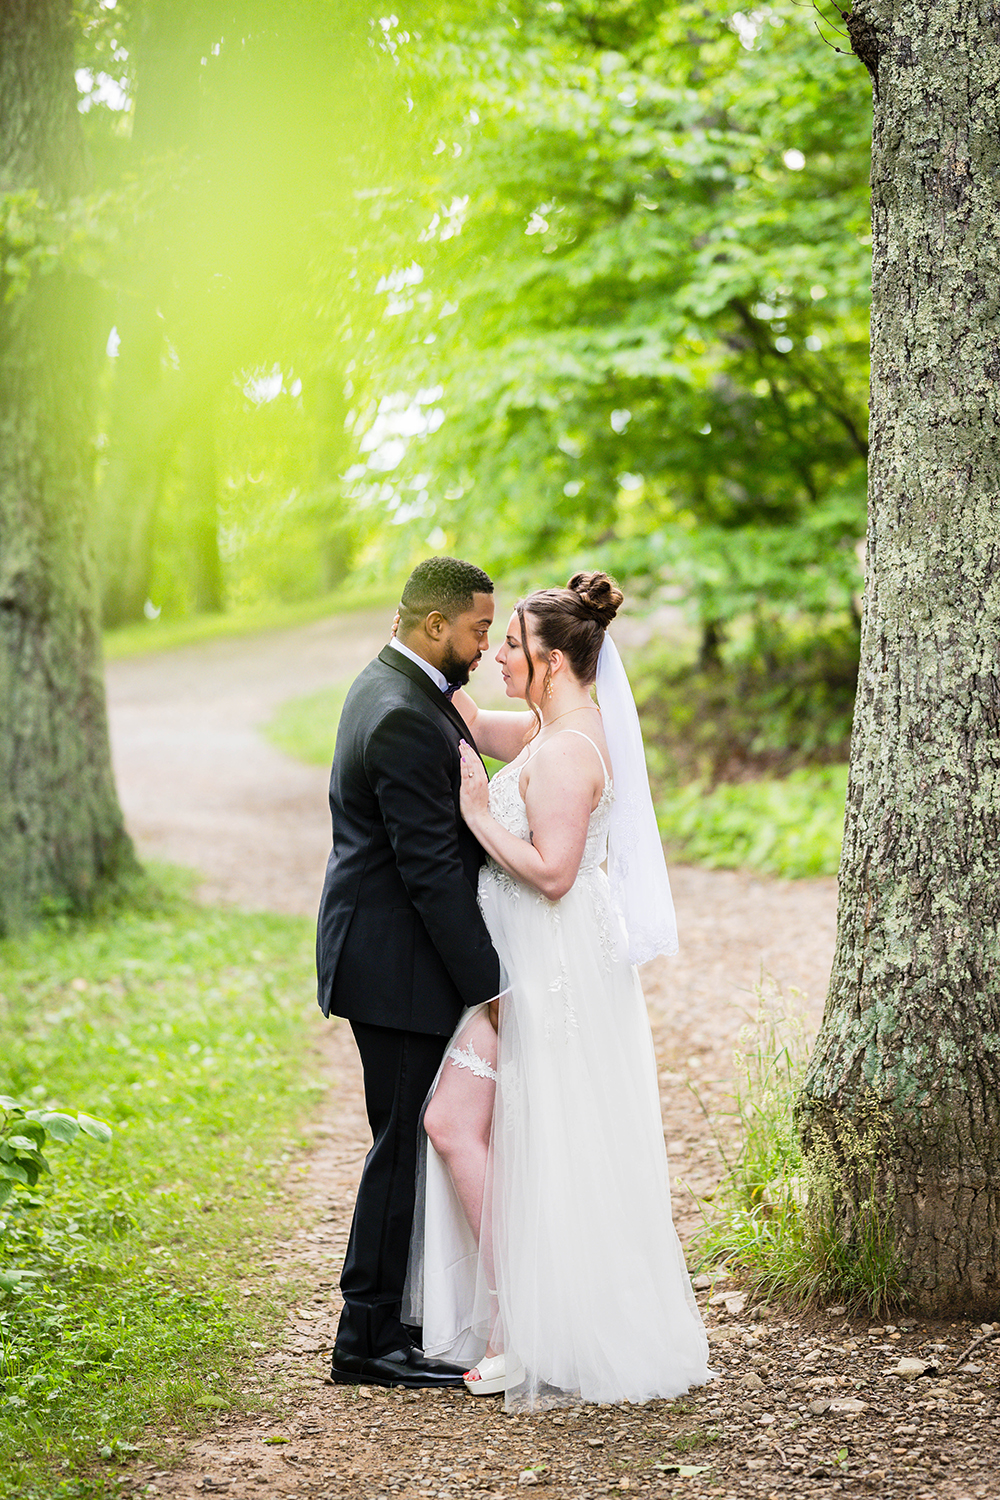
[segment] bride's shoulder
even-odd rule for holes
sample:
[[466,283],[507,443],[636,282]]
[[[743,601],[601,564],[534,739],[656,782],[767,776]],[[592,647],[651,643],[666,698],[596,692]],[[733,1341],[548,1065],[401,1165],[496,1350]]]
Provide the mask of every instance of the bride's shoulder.
[[595,781],[604,782],[608,767],[608,755],[603,733],[600,729],[595,733],[586,733],[580,730],[564,729],[553,733],[528,746],[528,756],[521,774],[526,780],[539,773],[546,779],[557,779],[589,789]]

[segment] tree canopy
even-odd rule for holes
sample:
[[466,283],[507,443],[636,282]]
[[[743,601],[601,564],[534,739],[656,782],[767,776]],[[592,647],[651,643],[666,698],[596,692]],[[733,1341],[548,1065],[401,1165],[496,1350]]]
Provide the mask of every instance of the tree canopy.
[[858,573],[853,548],[863,529],[869,260],[866,193],[870,101],[862,68],[823,43],[811,7],[785,0],[737,13],[717,0],[589,3],[410,4],[383,18],[362,0],[178,4],[89,1],[78,9],[78,80],[94,183],[67,221],[57,253],[79,255],[103,283],[109,342],[97,449],[106,617],[135,618],[149,599],[175,613],[258,597],[319,592],[355,568],[370,577],[401,567],[427,546],[484,551],[498,571],[594,547],[625,574],[682,577],[704,625],[764,610],[849,613]]
[[597,545],[630,575],[666,567],[695,589],[703,620],[721,619],[769,603],[822,612],[848,609],[858,579],[853,545],[863,532],[866,443],[867,327],[870,266],[867,190],[870,96],[864,70],[822,44],[808,8],[783,0],[743,15],[722,4],[506,5],[477,23],[462,21],[406,37],[398,49],[418,111],[429,117],[433,169],[396,193],[398,234],[380,247],[387,312],[366,349],[361,426],[417,431],[400,459],[390,443],[374,456],[388,471],[359,485],[358,498],[461,551],[489,528],[491,551],[501,567]]

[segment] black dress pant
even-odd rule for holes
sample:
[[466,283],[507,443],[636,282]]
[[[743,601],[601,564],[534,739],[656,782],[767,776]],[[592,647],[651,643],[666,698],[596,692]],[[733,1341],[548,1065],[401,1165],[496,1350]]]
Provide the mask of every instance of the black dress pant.
[[399,1317],[414,1213],[418,1128],[421,1110],[444,1052],[447,1037],[394,1030],[351,1021],[363,1065],[366,1107],[374,1140],[363,1169],[341,1281],[344,1305],[336,1340],[337,1352],[372,1359],[409,1346],[410,1340]]

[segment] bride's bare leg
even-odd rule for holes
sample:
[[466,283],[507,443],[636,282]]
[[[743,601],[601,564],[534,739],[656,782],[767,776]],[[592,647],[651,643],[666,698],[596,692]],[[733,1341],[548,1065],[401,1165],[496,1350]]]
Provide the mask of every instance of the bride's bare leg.
[[[427,1135],[447,1167],[468,1222],[478,1243],[480,1239],[490,1134],[496,1089],[497,1033],[487,1011],[480,1011],[463,1031],[450,1052],[435,1091],[425,1111],[424,1124]],[[484,1357],[492,1357],[499,1350],[491,1340]],[[494,1320],[498,1314],[494,1299],[491,1295]],[[479,1371],[469,1371],[470,1376],[475,1379]]]
[[487,1161],[496,1085],[497,1034],[486,1013],[481,1011],[472,1018],[451,1050],[433,1096],[425,1109],[424,1126],[428,1137],[445,1163],[473,1234],[479,1242]]

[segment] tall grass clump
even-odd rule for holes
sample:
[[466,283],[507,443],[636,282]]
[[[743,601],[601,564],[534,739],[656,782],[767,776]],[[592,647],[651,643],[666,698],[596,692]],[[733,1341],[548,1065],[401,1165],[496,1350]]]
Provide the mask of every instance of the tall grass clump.
[[841,1124],[835,1136],[812,1126],[806,1151],[797,1126],[796,1111],[810,1049],[803,1017],[785,1006],[774,987],[757,986],[758,1010],[741,1034],[734,1058],[736,1078],[731,1130],[715,1130],[726,1171],[712,1198],[699,1202],[705,1223],[694,1243],[702,1267],[723,1265],[739,1274],[747,1288],[765,1300],[786,1296],[799,1304],[834,1301],[878,1315],[904,1300],[893,1226],[892,1201],[884,1186],[884,1166],[889,1144],[883,1116],[875,1103],[862,1108],[857,1124]]
[[296,919],[205,909],[174,890],[85,923],[64,921],[0,945],[0,1092],[5,1098],[0,1158],[8,1170],[0,1221],[0,1492],[2,1500],[116,1493],[122,1465],[145,1446],[156,1453],[158,1424],[195,1425],[206,1413],[255,1400],[252,1339],[265,1337],[280,1315],[282,1295],[261,1269],[275,1236],[287,1233],[287,1206],[278,1179],[303,1142],[297,1127],[318,1096],[311,1058],[314,981],[310,924]]

